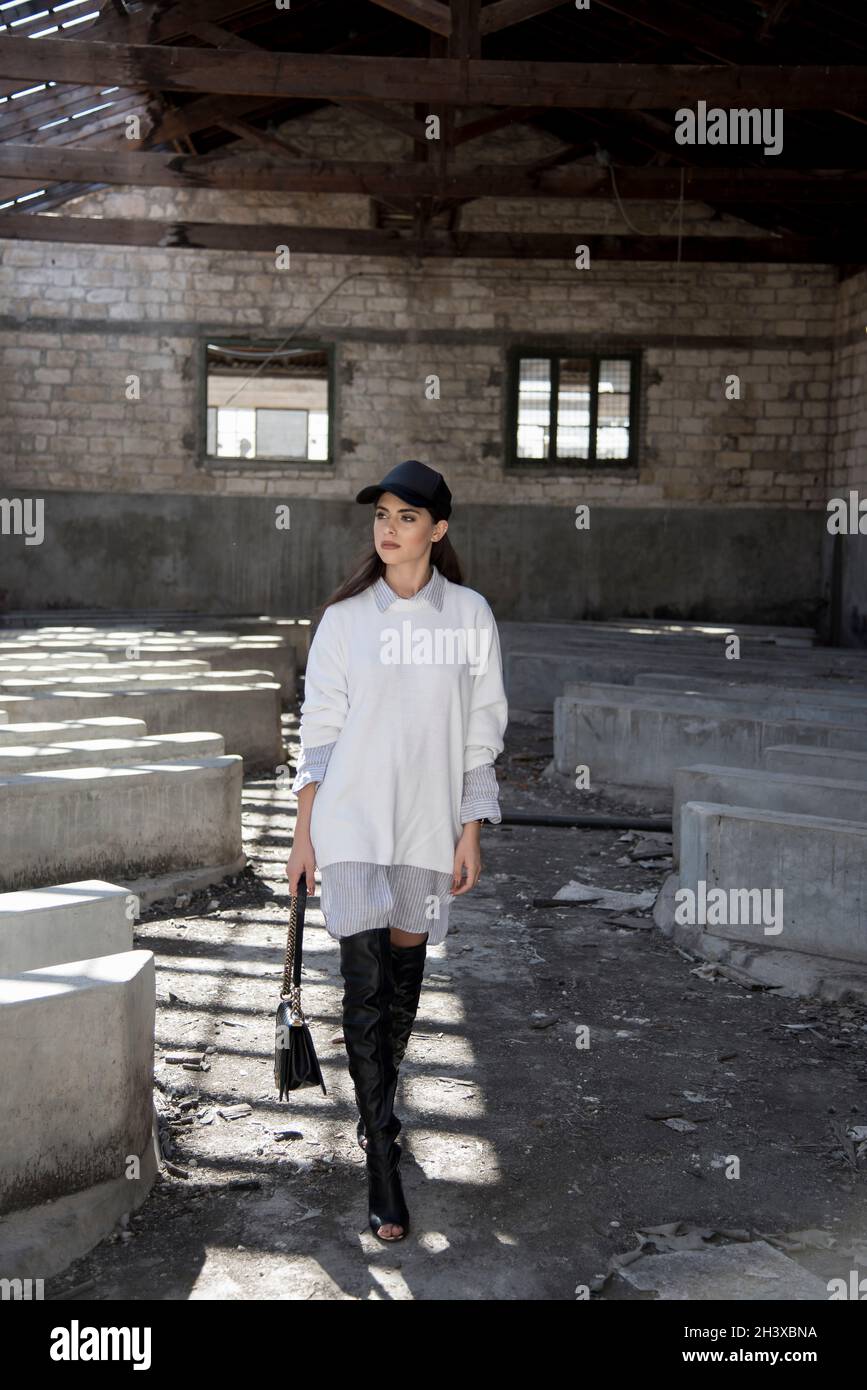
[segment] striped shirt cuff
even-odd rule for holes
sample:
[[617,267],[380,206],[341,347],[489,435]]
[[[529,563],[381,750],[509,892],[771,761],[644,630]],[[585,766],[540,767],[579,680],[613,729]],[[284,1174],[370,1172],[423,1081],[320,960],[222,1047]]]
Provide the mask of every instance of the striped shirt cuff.
[[499,789],[493,763],[488,763],[464,773],[462,805],[461,810],[461,823],[486,819],[495,825],[501,822],[501,814],[499,806]]
[[302,752],[296,770],[296,775],[291,788],[292,792],[296,794],[302,787],[313,781],[318,782],[322,781],[325,775],[332,750],[336,745],[336,739],[332,742],[308,748],[302,747]]

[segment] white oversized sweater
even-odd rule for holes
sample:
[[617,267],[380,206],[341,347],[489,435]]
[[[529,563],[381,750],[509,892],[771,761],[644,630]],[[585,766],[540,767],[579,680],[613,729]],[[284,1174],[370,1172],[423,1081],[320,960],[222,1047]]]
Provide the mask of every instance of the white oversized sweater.
[[345,861],[387,865],[408,864],[452,874],[455,846],[462,831],[461,807],[466,773],[493,763],[503,748],[508,715],[498,630],[491,608],[480,593],[450,581],[434,568],[430,582],[411,599],[398,598],[382,578],[359,594],[326,608],[308,653],[300,734],[305,753],[328,744],[327,775],[318,787],[311,814],[310,835],[319,868]]

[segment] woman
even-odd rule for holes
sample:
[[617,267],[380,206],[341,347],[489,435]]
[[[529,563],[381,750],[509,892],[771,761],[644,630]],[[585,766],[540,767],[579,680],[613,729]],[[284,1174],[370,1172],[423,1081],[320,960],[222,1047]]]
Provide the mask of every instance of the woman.
[[381,1240],[403,1240],[410,1226],[399,1173],[401,1121],[392,1112],[398,1072],[417,1012],[427,946],[446,938],[450,897],[469,892],[480,878],[480,820],[501,821],[494,761],[503,748],[507,716],[498,633],[492,611],[482,595],[463,585],[458,559],[446,536],[452,496],[441,474],[412,459],[356,494],[358,503],[374,503],[373,546],[356,571],[326,602],[308,656],[300,729],[302,753],[292,790],[299,796],[295,835],[286,871],[294,895],[302,873],[312,894],[317,861],[321,872],[321,907],[329,934],[340,941],[344,1039],[359,1112],[358,1139],[366,1154],[370,1227]]

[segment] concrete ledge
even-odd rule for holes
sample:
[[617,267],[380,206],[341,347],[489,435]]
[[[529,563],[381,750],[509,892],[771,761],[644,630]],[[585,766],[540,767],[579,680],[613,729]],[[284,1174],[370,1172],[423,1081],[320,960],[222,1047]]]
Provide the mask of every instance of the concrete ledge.
[[675,892],[679,886],[679,874],[671,873],[664,882],[653,911],[654,920],[663,934],[681,947],[704,960],[730,966],[744,973],[758,985],[770,986],[784,996],[813,998],[832,1003],[867,1003],[867,968],[848,962],[836,962],[814,954],[774,948],[764,948],[721,937],[702,927],[676,923],[674,919]]
[[653,691],[690,692],[719,699],[732,698],[757,702],[785,699],[792,707],[808,709],[817,705],[832,708],[857,709],[867,720],[867,693],[863,688],[847,687],[840,688],[818,684],[808,688],[791,685],[792,673],[783,662],[777,674],[779,683],[754,683],[743,681],[721,679],[719,675],[710,675],[640,672],[634,676],[633,688]]
[[173,689],[188,689],[203,683],[211,685],[251,685],[275,680],[272,671],[247,669],[214,671],[210,669],[175,672],[160,670],[151,671],[143,664],[132,670],[125,669],[115,673],[111,666],[94,671],[40,675],[23,672],[0,678],[0,702],[8,695],[37,695],[58,690],[89,692],[142,691]]
[[[40,1277],[49,1272],[57,1254],[44,1245],[44,1215],[31,1210],[78,1193],[80,1197],[76,1218],[67,1225],[68,1239],[94,1241],[106,1233],[119,1211],[132,1209],[144,1196],[154,1175],[148,1164],[137,1179],[127,1177],[137,1156],[145,1155],[152,1141],[155,992],[154,960],[151,951],[138,950],[54,966],[0,978],[0,1051],[4,1067],[3,1104],[0,1108],[0,1214],[33,1213],[19,1223],[18,1240],[10,1250],[8,1223],[0,1224],[0,1269]],[[89,1196],[89,1192],[109,1183],[108,1210],[105,1190]]]
[[145,736],[137,739],[96,739],[29,746],[22,744],[0,745],[0,778],[32,771],[47,771],[76,767],[102,767],[215,757],[224,755],[224,741],[218,733],[194,732],[187,734],[167,734],[160,737]]
[[737,714],[725,716],[650,707],[628,702],[592,701],[573,696],[561,696],[554,702],[554,760],[557,771],[572,775],[577,765],[589,765],[592,783],[672,788],[674,769],[699,763],[746,768],[759,766],[764,748],[773,744],[803,744],[867,752],[867,729],[862,731],[837,725],[769,720]]
[[781,889],[780,931],[774,922],[734,920],[745,915],[743,902],[728,913],[729,921],[711,920],[709,908],[705,924],[713,935],[766,949],[786,949],[823,957],[834,966],[849,963],[867,968],[867,826],[834,819],[688,801],[681,810],[680,889],[707,895],[720,888],[727,896],[767,890],[769,906],[774,907]]
[[222,883],[228,878],[236,876],[243,871],[249,861],[247,855],[243,852],[233,860],[222,864],[208,865],[193,869],[177,870],[159,876],[145,876],[127,881],[126,890],[137,899],[142,907],[167,899],[171,899],[183,892],[195,893],[204,888]]
[[202,682],[190,687],[162,687],[145,691],[131,687],[109,693],[89,692],[67,688],[34,697],[3,697],[3,704],[11,722],[85,718],[120,715],[145,720],[149,734],[181,733],[194,729],[211,730],[222,735],[229,753],[243,756],[247,772],[273,772],[283,761],[280,688],[276,682],[261,682],[251,686]]
[[135,906],[129,889],[98,880],[56,884],[37,890],[0,894],[0,975],[13,975],[46,966],[116,954],[133,949],[133,922],[137,914],[129,910]]
[[812,653],[770,651],[762,656],[754,650],[737,662],[724,662],[719,639],[712,645],[699,637],[678,641],[637,634],[621,640],[612,637],[600,642],[583,624],[500,624],[504,666],[504,681],[509,703],[530,710],[551,710],[555,697],[562,695],[566,682],[585,681],[629,684],[654,661],[664,662],[666,671],[677,674],[689,684],[697,675],[754,684],[817,685],[834,680],[828,687],[834,691],[863,688],[867,674],[862,654],[818,649]]
[[773,745],[763,750],[762,765],[770,772],[787,773],[809,777],[833,778],[849,782],[867,783],[867,752],[861,752],[793,745]]
[[859,697],[847,700],[827,700],[819,693],[807,699],[795,698],[788,691],[766,687],[760,694],[753,696],[737,690],[726,687],[712,694],[689,690],[656,690],[616,684],[589,682],[569,682],[564,686],[563,696],[574,696],[594,702],[608,702],[716,718],[734,715],[743,717],[816,722],[854,728],[863,732],[867,740],[867,701]]
[[167,683],[171,683],[170,678],[198,674],[208,674],[211,668],[207,661],[188,659],[174,661],[152,660],[144,661],[138,660],[109,663],[104,655],[83,656],[76,660],[40,658],[35,659],[21,652],[18,656],[8,654],[0,658],[0,677],[22,676],[31,677],[59,677],[65,680],[73,676],[102,674],[109,678],[127,673],[135,677],[145,669],[153,674],[162,674]]
[[0,780],[0,797],[5,813],[0,826],[0,889],[14,891],[87,878],[109,879],[124,884],[132,880],[238,862],[243,853],[241,830],[242,760],[235,755],[216,758],[119,768],[76,768],[47,773],[28,773]]
[[21,723],[9,722],[8,711],[0,709],[0,746],[25,743],[29,745],[62,742],[66,739],[109,738],[116,737],[126,739],[140,738],[148,734],[145,720],[114,716],[70,720],[36,721]]
[[860,783],[816,777],[809,777],[752,769],[727,768],[701,764],[674,770],[673,851],[675,866],[679,859],[681,807],[688,802],[700,802],[784,812],[801,816],[814,816],[864,824],[867,820],[867,786]]
[[48,1278],[63,1271],[74,1261],[87,1253],[112,1232],[121,1217],[140,1208],[147,1199],[159,1168],[156,1134],[152,1128],[151,1137],[138,1155],[140,1176],[136,1178],[114,1178],[36,1206],[0,1217],[0,1278]]

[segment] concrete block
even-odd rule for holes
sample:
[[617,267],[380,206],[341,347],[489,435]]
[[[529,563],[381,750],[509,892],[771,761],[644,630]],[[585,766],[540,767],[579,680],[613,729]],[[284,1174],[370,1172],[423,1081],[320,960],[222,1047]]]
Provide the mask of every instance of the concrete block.
[[[864,722],[867,722],[867,691],[856,688],[829,688],[820,684],[809,688],[794,686],[789,682],[782,684],[760,683],[729,679],[731,663],[727,663],[725,674],[689,675],[677,673],[656,673],[640,672],[635,675],[633,684],[636,689],[655,691],[693,692],[701,695],[759,702],[784,698],[794,707],[810,710],[816,707],[839,708],[860,710]],[[783,666],[779,672],[779,681],[785,682],[787,676],[792,676]],[[807,714],[798,717],[811,717]]]
[[133,925],[136,905],[127,888],[97,880],[58,884],[35,890],[0,894],[0,975],[11,975],[50,965],[114,954],[133,949]]
[[0,779],[0,799],[4,812],[0,827],[0,890],[16,891],[81,879],[100,878],[134,889],[136,879],[223,865],[226,873],[236,872],[245,863],[241,838],[242,760],[235,755],[181,762],[137,765],[131,768],[75,768],[48,773],[28,773]]
[[151,671],[146,667],[140,666],[133,670],[123,670],[115,674],[112,668],[75,674],[63,673],[59,676],[22,674],[0,678],[0,702],[8,695],[49,693],[58,689],[87,692],[162,689],[169,685],[173,688],[188,688],[202,683],[228,685],[252,685],[262,681],[271,681],[275,678],[270,671],[213,671],[209,668],[188,670],[172,675],[170,681],[161,670]]
[[45,677],[68,677],[91,674],[101,674],[114,677],[128,671],[132,676],[145,670],[153,674],[162,674],[165,678],[193,674],[207,674],[211,668],[207,661],[190,659],[174,661],[124,661],[110,664],[104,654],[99,658],[95,655],[74,661],[62,659],[36,661],[25,657],[0,659],[0,677],[28,676]]
[[135,1209],[145,1200],[157,1168],[153,1140],[153,1057],[155,1002],[154,960],[151,951],[137,950],[55,965],[0,978],[0,1055],[3,1059],[3,1101],[0,1112],[0,1273],[6,1277],[47,1277],[59,1271],[107,1235],[122,1214]]
[[768,771],[815,777],[833,778],[849,782],[867,782],[867,752],[860,753],[855,751],[792,745],[779,745],[765,748],[762,755],[762,764]]
[[572,696],[561,696],[554,703],[554,759],[556,771],[572,776],[577,765],[589,765],[591,783],[672,789],[674,769],[704,763],[730,767],[759,767],[763,749],[772,744],[802,744],[867,752],[867,732],[834,725],[769,720],[737,714],[726,717],[648,707],[633,703],[595,702]]
[[803,777],[797,774],[776,773],[763,769],[728,768],[709,765],[696,765],[675,769],[674,776],[673,829],[673,854],[675,866],[679,860],[681,807],[688,802],[700,802],[785,812],[796,815],[808,815],[867,824],[867,788],[864,784],[819,777]]
[[73,740],[85,740],[91,738],[119,738],[128,740],[140,738],[148,734],[145,720],[116,716],[100,717],[77,720],[34,721],[18,723],[8,722],[8,711],[0,709],[0,747],[24,743],[30,746]]
[[[680,890],[688,889],[697,894],[721,888],[730,898],[726,921],[709,920],[704,929],[717,938],[732,939],[768,949],[778,948],[867,967],[867,826],[828,818],[688,801],[681,809]],[[747,916],[745,894],[768,891],[765,916],[759,919],[758,900],[754,898],[751,920],[732,921],[734,916]],[[780,931],[771,919],[779,904]]]
[[252,686],[200,682],[187,688],[168,687],[145,691],[134,687],[107,693],[64,688],[36,696],[5,697],[2,702],[11,722],[75,719],[120,715],[145,720],[150,734],[180,733],[198,729],[214,731],[223,737],[227,751],[244,757],[246,772],[272,771],[283,762],[280,689],[276,682],[259,682]]
[[616,684],[589,682],[567,682],[562,693],[594,701],[608,701],[651,709],[678,711],[695,714],[701,717],[724,717],[734,714],[771,719],[800,720],[850,726],[867,732],[867,702],[858,697],[847,700],[833,700],[806,692],[796,696],[787,690],[778,690],[768,687],[753,687],[760,692],[753,697],[744,692],[751,687],[735,691],[728,689],[713,695],[695,691],[656,690]]
[[867,665],[861,653],[822,649],[811,651],[784,651],[752,647],[739,661],[724,661],[721,635],[712,640],[693,636],[678,639],[651,634],[643,621],[636,621],[628,635],[599,634],[590,623],[500,623],[506,691],[510,704],[526,710],[551,710],[554,699],[562,694],[567,681],[587,681],[633,683],[636,674],[653,668],[676,674],[690,682],[697,676],[734,682],[840,688],[867,686]]
[[136,739],[97,739],[36,745],[0,745],[0,777],[33,771],[52,771],[58,768],[87,767],[132,766],[142,762],[151,763],[214,757],[224,755],[224,741],[220,735],[206,732],[194,732],[187,734],[169,734],[161,736],[147,736]]

